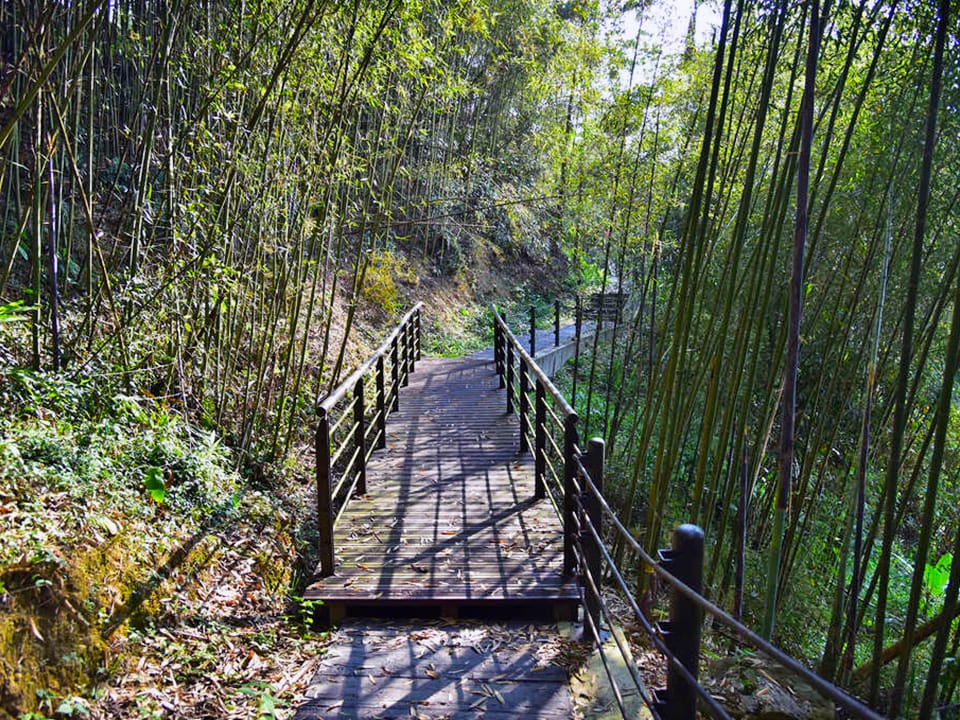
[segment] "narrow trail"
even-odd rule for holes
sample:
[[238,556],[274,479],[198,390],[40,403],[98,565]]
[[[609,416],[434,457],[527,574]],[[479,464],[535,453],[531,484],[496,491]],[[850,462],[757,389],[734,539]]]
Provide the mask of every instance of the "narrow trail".
[[[578,592],[575,584],[562,576],[562,528],[549,499],[535,499],[531,455],[517,453],[517,417],[508,414],[489,351],[459,360],[424,358],[400,396],[400,411],[389,416],[387,450],[372,455],[367,471],[367,495],[352,500],[336,528],[336,574],[315,580],[303,596],[322,601],[332,620],[341,621],[331,638],[328,654],[320,659],[295,720],[326,718],[544,718],[578,718],[570,685],[570,673],[581,666],[588,651],[572,637],[573,625],[564,621],[574,615]],[[346,615],[389,615],[399,608],[398,614],[441,615],[441,619],[374,620]],[[553,332],[543,332],[543,349],[553,345]],[[573,328],[563,328],[562,341],[572,336]]]

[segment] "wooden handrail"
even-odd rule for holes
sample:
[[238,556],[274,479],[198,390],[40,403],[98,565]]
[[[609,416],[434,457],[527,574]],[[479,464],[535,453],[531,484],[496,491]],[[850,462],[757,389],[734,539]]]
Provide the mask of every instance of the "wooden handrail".
[[[578,458],[577,413],[530,354],[524,348],[514,335],[499,312],[493,307],[495,345],[494,354],[496,369],[500,379],[500,386],[506,388],[508,415],[519,409],[520,417],[519,450],[526,453],[531,450],[529,428],[533,429],[532,435],[535,466],[535,499],[547,497],[546,469],[549,463],[547,457],[548,447],[558,447],[545,428],[548,415],[552,415],[548,401],[557,409],[563,432],[562,457],[563,462],[562,497],[559,501],[551,498],[563,524],[564,540],[564,573],[571,576],[575,571],[574,535],[576,531],[573,478],[576,471]],[[518,398],[514,398],[514,380],[516,374],[519,381]],[[531,377],[535,394],[534,403],[530,402],[529,394]],[[534,315],[531,311],[531,340],[535,331]],[[514,357],[517,365],[515,373]]]
[[415,319],[412,324],[416,329],[416,349],[417,359],[420,359],[420,324],[419,315],[422,309],[422,302],[418,302],[398,323],[390,334],[371,356],[333,390],[318,403],[318,407],[323,407],[328,411],[340,400],[344,397],[347,391],[355,385],[358,378],[366,374],[377,360],[385,355],[402,330]]
[[[698,681],[698,664],[702,618],[707,612],[742,639],[797,674],[852,715],[865,720],[881,720],[876,713],[755,634],[702,595],[703,531],[692,525],[681,525],[675,530],[671,549],[659,551],[659,559],[651,557],[613,510],[603,495],[605,450],[602,438],[591,438],[584,452],[577,438],[577,414],[511,332],[494,307],[495,364],[501,387],[507,389],[507,412],[520,411],[520,450],[525,451],[530,446],[524,435],[531,403],[525,399],[528,372],[535,379],[534,438],[536,498],[553,497],[562,490],[562,496],[554,504],[564,525],[564,572],[578,575],[584,607],[584,638],[600,645],[602,623],[611,623],[613,616],[601,591],[606,576],[626,601],[636,621],[667,660],[667,688],[648,695],[635,664],[627,663],[637,692],[659,717],[694,720],[699,702],[704,704],[712,717],[729,720],[729,714]],[[670,620],[653,624],[648,620],[625,572],[613,557],[608,534],[615,535],[633,557],[654,572],[671,590]],[[547,466],[554,467],[549,457],[562,457],[564,466],[555,468],[555,487],[548,492],[544,480]],[[624,660],[630,656],[616,632],[613,638]],[[614,692],[623,717],[630,717],[619,693]],[[548,424],[555,432],[562,431],[562,442],[550,435]],[[603,649],[599,656],[606,667],[608,663]],[[555,325],[555,339],[559,340],[559,330]],[[536,328],[531,322],[531,337]]]
[[[374,450],[386,448],[386,418],[389,412],[399,410],[399,389],[408,384],[408,378],[421,354],[421,317],[422,303],[418,302],[399,322],[374,353],[333,390],[316,404],[317,428],[315,441],[320,575],[326,577],[333,574],[335,569],[335,550],[333,534],[337,518],[353,494],[366,494],[366,468],[368,459]],[[350,458],[345,467],[341,466],[342,477],[335,485],[332,481],[337,460],[345,456]],[[369,416],[366,399],[367,388],[374,388],[374,404]],[[352,422],[348,423],[342,438],[336,437],[348,416]],[[390,380],[388,388],[386,378],[386,363],[390,362]],[[365,383],[367,375],[373,375],[373,384]],[[375,434],[369,439],[371,429]]]
[[542,383],[546,391],[560,408],[565,417],[572,414],[576,415],[575,410],[555,386],[550,379],[525,349],[510,330],[505,321],[495,307],[493,312],[496,325],[506,337],[507,344],[513,347],[513,350],[538,382]]

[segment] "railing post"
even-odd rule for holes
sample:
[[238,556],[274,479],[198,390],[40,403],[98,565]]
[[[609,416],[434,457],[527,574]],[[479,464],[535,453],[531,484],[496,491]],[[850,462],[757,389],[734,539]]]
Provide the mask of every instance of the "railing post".
[[494,317],[494,351],[496,371],[498,376],[498,387],[502,390],[505,386],[504,369],[504,347],[505,339],[503,330],[499,323],[496,314]]
[[410,362],[410,357],[409,334],[405,323],[401,328],[399,334],[401,341],[402,348],[401,359],[401,387],[407,387],[409,382]]
[[365,412],[364,381],[362,374],[355,385],[354,394],[355,398],[354,411],[354,421],[355,427],[354,444],[358,454],[357,458],[358,466],[358,478],[356,486],[356,495],[366,495],[366,442],[365,438],[366,430]]
[[574,515],[576,511],[575,486],[576,462],[575,454],[578,440],[576,427],[578,418],[576,413],[572,413],[564,418],[564,487],[563,510],[564,552],[564,574],[569,575],[573,573],[576,563],[574,532],[575,526]]
[[392,411],[395,412],[399,410],[399,362],[398,337],[394,336],[391,345],[391,401]]
[[541,380],[537,378],[536,383],[535,418],[535,499],[541,499],[545,497],[546,449],[546,397],[545,388]]
[[415,339],[416,359],[418,360],[422,359],[422,325],[421,310],[418,308],[415,312]]
[[529,310],[530,340],[529,342],[530,346],[530,356],[535,358],[536,352],[536,310],[535,306],[531,306]]
[[385,371],[383,354],[377,358],[376,367],[376,409],[378,420],[378,438],[376,446],[378,450],[386,448],[386,417],[387,411],[385,385]]
[[[698,674],[702,613],[700,607],[687,597],[672,588],[671,599],[670,620],[658,624],[668,648],[696,680]],[[682,524],[673,532],[671,550],[660,550],[661,565],[698,594],[702,591],[704,532],[693,524]],[[655,691],[659,714],[666,720],[693,720],[696,716],[696,705],[697,695],[671,663],[668,667],[666,691]]]
[[514,411],[513,390],[514,370],[514,351],[511,343],[508,341],[505,343],[507,352],[506,369],[506,384],[507,406],[507,414],[512,414]]
[[[584,529],[582,540],[586,573],[591,577],[596,587],[596,593],[590,583],[585,583],[585,612],[589,613],[594,624],[584,623],[584,639],[593,643],[599,643],[601,639],[593,634],[593,628],[599,629],[601,620],[601,600],[599,593],[601,582],[602,556],[599,544],[587,527],[589,521],[598,536],[602,538],[602,512],[599,498],[583,479],[581,483],[582,495],[582,506],[585,518],[580,525]],[[603,438],[593,438],[589,441],[587,452],[583,459],[583,465],[598,493],[603,493],[605,444]]]
[[327,577],[334,573],[334,556],[333,533],[334,518],[331,494],[330,441],[329,420],[326,408],[318,407],[318,422],[315,442],[318,522],[318,542],[320,569],[320,576]]
[[560,320],[561,304],[559,299],[556,299],[554,305],[554,343],[557,348],[560,344]]
[[519,359],[518,366],[520,393],[519,403],[520,407],[520,452],[529,452],[528,420],[529,416],[528,377],[527,369],[525,364],[522,359]]

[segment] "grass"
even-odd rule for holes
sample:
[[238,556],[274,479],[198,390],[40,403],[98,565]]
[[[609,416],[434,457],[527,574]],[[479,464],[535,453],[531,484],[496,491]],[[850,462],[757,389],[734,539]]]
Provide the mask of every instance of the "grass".
[[493,342],[492,325],[488,309],[474,304],[469,304],[456,309],[441,310],[442,315],[435,319],[429,317],[425,318],[427,324],[423,337],[423,351],[426,355],[453,358],[462,357],[491,346]]

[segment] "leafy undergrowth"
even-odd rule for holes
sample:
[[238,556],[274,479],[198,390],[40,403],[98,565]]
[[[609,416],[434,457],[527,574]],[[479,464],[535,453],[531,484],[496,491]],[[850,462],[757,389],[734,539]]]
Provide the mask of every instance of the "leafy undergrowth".
[[161,401],[106,391],[104,380],[83,382],[17,370],[3,374],[2,401],[8,411],[0,420],[0,718],[257,717],[281,716],[302,683],[303,659],[316,654],[324,639],[305,634],[289,597],[301,562],[298,523],[308,524],[305,485],[290,477],[283,488],[254,488],[234,471],[229,452],[211,434],[197,431]]

